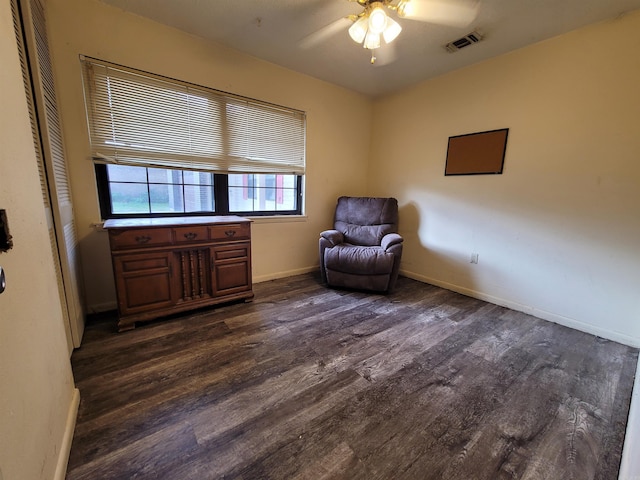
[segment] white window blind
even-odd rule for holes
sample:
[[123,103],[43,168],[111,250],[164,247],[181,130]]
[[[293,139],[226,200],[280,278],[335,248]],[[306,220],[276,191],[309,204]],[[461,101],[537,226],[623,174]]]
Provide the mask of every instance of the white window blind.
[[196,170],[208,170],[220,173],[284,173],[302,175],[305,170],[305,138],[306,118],[304,112],[245,98],[89,58],[82,57],[85,99],[93,160],[97,162]]

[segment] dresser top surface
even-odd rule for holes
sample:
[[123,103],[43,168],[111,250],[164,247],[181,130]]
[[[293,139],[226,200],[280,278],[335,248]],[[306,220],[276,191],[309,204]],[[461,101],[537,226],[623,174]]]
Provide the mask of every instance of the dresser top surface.
[[231,216],[196,216],[174,217],[148,218],[139,218],[111,219],[104,222],[104,229],[134,228],[157,227],[166,226],[175,227],[193,225],[210,225],[230,223],[251,222],[251,220],[243,217],[229,215]]

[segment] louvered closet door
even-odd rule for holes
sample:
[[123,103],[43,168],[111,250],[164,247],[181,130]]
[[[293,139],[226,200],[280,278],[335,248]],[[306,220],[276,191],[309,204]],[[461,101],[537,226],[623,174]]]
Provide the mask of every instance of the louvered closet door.
[[69,322],[69,328],[73,346],[79,348],[84,330],[84,315],[82,305],[79,279],[80,271],[77,239],[63,143],[62,128],[58,112],[52,65],[48,43],[44,7],[41,0],[19,0],[21,9],[29,65],[37,115],[37,123],[33,123],[39,134],[36,150],[40,152],[41,172],[46,178],[43,184],[43,193],[49,197],[44,205],[50,206],[53,220],[52,243],[57,252],[61,293],[64,297],[63,306]]
[[66,302],[62,271],[55,234],[51,204],[43,156],[32,88],[24,39],[24,33],[18,7],[18,0],[12,0],[11,4],[20,61],[22,67],[23,79],[28,107],[41,187],[42,198],[46,216],[57,282],[61,308],[63,312],[63,318],[68,320],[65,330],[70,355],[73,350],[73,341],[70,326],[68,322],[69,314]]

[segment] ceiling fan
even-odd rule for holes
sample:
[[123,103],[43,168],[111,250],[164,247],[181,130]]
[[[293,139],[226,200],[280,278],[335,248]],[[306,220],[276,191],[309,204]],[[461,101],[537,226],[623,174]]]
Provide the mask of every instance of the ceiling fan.
[[315,45],[328,36],[344,28],[346,22],[351,23],[348,33],[352,40],[372,52],[371,61],[373,65],[376,61],[375,51],[384,44],[389,44],[397,38],[402,30],[402,26],[391,16],[397,16],[400,21],[406,19],[458,27],[462,27],[471,23],[477,16],[479,5],[479,0],[347,0],[360,6],[364,9],[359,13],[349,15],[338,20],[309,36],[303,43],[304,48]]

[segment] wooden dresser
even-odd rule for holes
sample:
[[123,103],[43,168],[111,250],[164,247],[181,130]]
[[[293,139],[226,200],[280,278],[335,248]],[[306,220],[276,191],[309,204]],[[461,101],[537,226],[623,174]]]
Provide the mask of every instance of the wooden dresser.
[[136,321],[148,320],[175,313],[235,300],[248,300],[253,299],[251,265],[251,221],[245,218],[234,216],[201,216],[193,217],[117,219],[105,221],[104,228],[108,230],[117,295],[119,316],[118,331],[134,329]]

